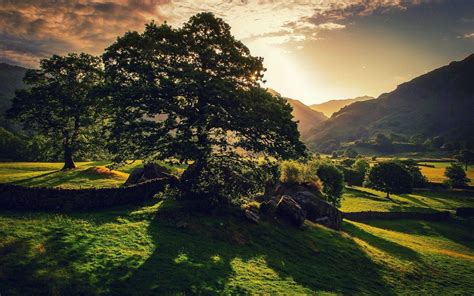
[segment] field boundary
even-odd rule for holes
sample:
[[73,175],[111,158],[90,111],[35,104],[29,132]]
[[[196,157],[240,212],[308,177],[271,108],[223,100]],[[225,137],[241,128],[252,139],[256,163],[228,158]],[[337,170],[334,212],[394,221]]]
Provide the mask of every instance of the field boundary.
[[144,201],[150,199],[157,193],[164,190],[167,185],[172,183],[175,179],[165,178],[161,178],[152,180],[135,185],[116,188],[69,189],[36,187],[28,187],[10,184],[0,184],[0,209],[9,210],[41,210],[48,211],[65,212],[104,208],[121,205],[125,205]]
[[451,213],[447,211],[436,212],[432,213],[410,212],[392,212],[370,211],[363,211],[359,212],[343,212],[343,218],[353,221],[381,220],[394,220],[411,219],[415,220],[436,221],[443,221],[447,220],[451,218]]

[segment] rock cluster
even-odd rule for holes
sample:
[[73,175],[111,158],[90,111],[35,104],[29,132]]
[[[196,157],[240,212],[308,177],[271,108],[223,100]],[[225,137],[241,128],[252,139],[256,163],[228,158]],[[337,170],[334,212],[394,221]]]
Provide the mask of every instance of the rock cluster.
[[297,227],[301,227],[306,219],[316,223],[322,224],[330,228],[336,229],[340,229],[342,221],[342,213],[336,208],[324,200],[322,194],[310,185],[291,185],[281,184],[261,202],[259,212],[256,219],[254,212],[250,218],[247,213],[245,214],[248,219],[256,222],[260,219],[258,215],[270,217],[276,217],[284,220]]

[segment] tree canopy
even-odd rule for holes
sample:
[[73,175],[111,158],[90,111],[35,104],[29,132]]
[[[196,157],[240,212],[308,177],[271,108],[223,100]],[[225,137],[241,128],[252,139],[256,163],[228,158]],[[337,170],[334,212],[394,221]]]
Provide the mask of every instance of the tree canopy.
[[381,191],[386,192],[388,198],[390,198],[390,193],[394,193],[398,194],[403,193],[411,193],[413,185],[413,180],[411,175],[409,171],[400,163],[396,161],[387,161],[376,164],[369,171],[366,177],[366,186]]
[[291,106],[282,98],[273,96],[260,87],[264,71],[262,58],[252,56],[248,48],[232,36],[229,25],[209,12],[194,15],[182,28],[173,28],[166,24],[158,25],[150,22],[143,33],[128,32],[107,49],[103,57],[108,95],[112,112],[110,145],[116,154],[116,162],[131,159],[175,159],[181,162],[193,162],[188,170],[202,171],[212,157],[231,158],[265,156],[280,158],[300,157],[305,151],[305,146],[300,141],[296,123],[292,121]]
[[74,168],[73,154],[92,139],[86,136],[93,130],[101,116],[98,106],[99,102],[92,92],[102,83],[103,74],[100,58],[82,53],[80,54],[70,54],[63,56],[54,55],[48,59],[43,59],[40,64],[40,68],[36,70],[28,70],[24,78],[27,88],[18,91],[7,114],[11,118],[21,121],[26,129],[32,129],[41,134],[45,135],[54,142],[61,144],[64,152],[64,168]]

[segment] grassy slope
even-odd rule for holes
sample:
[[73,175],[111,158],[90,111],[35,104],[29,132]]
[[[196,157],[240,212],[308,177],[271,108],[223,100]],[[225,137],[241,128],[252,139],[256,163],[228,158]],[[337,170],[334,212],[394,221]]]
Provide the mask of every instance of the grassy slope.
[[[474,225],[472,219],[438,223],[403,221],[366,224],[345,222],[344,231],[340,233],[307,222],[303,231],[283,225],[265,222],[258,225],[251,224],[236,217],[214,218],[186,215],[170,200],[154,204],[83,214],[61,215],[37,213],[33,214],[0,212],[0,290],[7,295],[24,294],[35,294],[39,291],[68,295],[83,293],[125,294],[224,293],[312,294],[316,292],[352,294],[379,294],[388,295],[406,292],[419,293],[473,292],[471,281],[474,270],[474,236],[470,230]],[[185,229],[177,227],[179,221],[189,224]]]
[[443,211],[447,210],[452,211],[459,207],[474,207],[474,193],[469,193],[461,191],[442,191],[438,192],[426,191],[416,191],[411,194],[405,194],[399,195],[391,194],[391,201],[385,197],[385,193],[367,188],[359,187],[346,187],[343,198],[341,210],[346,212],[365,211],[409,211],[422,212]]
[[[7,295],[37,294],[41,291],[50,294],[72,295],[77,294],[170,294],[183,293],[220,294],[225,293],[316,294],[433,294],[474,293],[471,282],[474,271],[474,220],[455,220],[447,222],[396,221],[361,223],[345,222],[341,233],[307,222],[304,230],[299,230],[283,225],[265,222],[258,225],[250,224],[238,217],[218,217],[188,216],[171,201],[156,201],[148,204],[102,211],[64,215],[41,213],[0,212],[0,290]],[[61,164],[0,164],[0,181],[25,182],[24,185],[37,186],[46,181],[48,186],[77,187],[119,185],[120,180],[110,180],[109,174],[100,173],[97,178],[86,177],[97,172],[87,170],[106,163],[81,163],[80,169],[65,173],[54,172]],[[437,210],[472,204],[468,197],[436,194],[429,199],[426,193],[407,196],[393,196],[394,202],[387,201],[381,193],[365,189],[355,188],[345,194],[343,210],[351,209],[394,210],[401,206],[404,210]],[[44,181],[27,183],[23,179],[39,176],[51,171],[55,173],[40,177]],[[122,173],[126,175],[137,163],[123,169]],[[184,222],[189,226],[182,228],[176,226]],[[62,175],[74,174],[67,178]]]

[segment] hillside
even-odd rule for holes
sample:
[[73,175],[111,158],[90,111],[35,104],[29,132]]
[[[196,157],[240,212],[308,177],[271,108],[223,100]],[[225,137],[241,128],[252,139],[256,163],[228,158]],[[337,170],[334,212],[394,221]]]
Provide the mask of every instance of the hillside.
[[[288,102],[293,108],[292,114],[294,119],[298,121],[298,129],[304,142],[306,141],[311,134],[313,129],[322,122],[328,118],[321,112],[319,112],[312,109],[298,100],[289,98],[285,98]],[[280,96],[279,93],[272,89],[268,88],[267,91],[272,94]]]
[[346,99],[342,99],[330,100],[323,103],[310,105],[309,107],[314,110],[320,112],[324,113],[324,115],[328,117],[328,118],[332,116],[332,114],[338,111],[342,108],[355,102],[362,101],[370,100],[375,98],[368,96],[361,96],[359,97],[352,98]]
[[13,97],[16,89],[23,87],[23,78],[27,69],[22,67],[10,65],[5,63],[0,63],[0,126],[4,126],[5,122],[4,113],[10,105],[11,100]]
[[315,147],[322,147],[327,143],[336,141],[345,142],[371,137],[377,133],[389,134],[393,133],[407,136],[422,135],[426,137],[437,136],[443,136],[446,140],[462,142],[472,142],[474,135],[474,117],[472,113],[474,109],[474,84],[471,79],[474,75],[474,53],[461,61],[451,63],[400,85],[392,92],[383,94],[377,99],[354,103],[343,108],[322,124],[314,134],[310,136],[309,141]]

